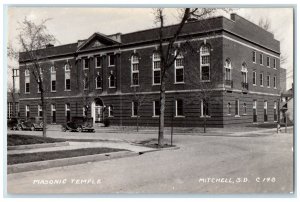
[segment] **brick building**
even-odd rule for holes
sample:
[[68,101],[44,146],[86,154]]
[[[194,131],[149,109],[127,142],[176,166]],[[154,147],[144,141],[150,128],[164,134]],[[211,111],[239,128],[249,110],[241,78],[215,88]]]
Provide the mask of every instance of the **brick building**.
[[[258,26],[233,13],[230,19],[223,17],[216,17],[204,20],[188,22],[185,26],[177,42],[178,47],[188,42],[191,48],[192,54],[187,50],[181,52],[175,62],[174,67],[169,69],[166,90],[166,110],[165,114],[167,127],[173,121],[175,126],[201,126],[205,115],[208,125],[219,127],[235,124],[247,124],[277,121],[277,104],[280,98],[280,43],[275,39],[273,34],[264,30]],[[80,40],[76,43],[57,46],[49,46],[41,51],[47,59],[43,65],[43,78],[46,87],[47,107],[47,119],[49,123],[63,123],[69,120],[74,116],[84,116],[93,117],[94,122],[101,122],[105,118],[109,118],[113,125],[134,125],[138,114],[141,125],[154,126],[158,124],[159,118],[160,57],[157,53],[158,40],[158,28],[123,34],[106,35],[99,33],[95,33],[86,40]],[[20,53],[20,117],[27,118],[43,115],[37,84],[32,78],[31,72],[25,69],[25,64],[30,66],[30,62],[24,53]],[[199,95],[203,90],[192,84],[196,81],[208,83],[213,92],[210,100],[203,100]],[[177,25],[173,25],[164,28],[164,36],[168,37],[173,33]],[[143,101],[141,107],[137,111],[138,101],[141,97]]]

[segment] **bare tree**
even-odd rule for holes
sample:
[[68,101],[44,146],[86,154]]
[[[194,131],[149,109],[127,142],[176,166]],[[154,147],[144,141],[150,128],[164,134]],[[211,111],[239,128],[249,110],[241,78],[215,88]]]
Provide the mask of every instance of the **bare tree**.
[[272,34],[271,25],[269,18],[260,18],[258,24],[258,25],[267,31],[271,32]]
[[41,23],[37,24],[25,18],[19,25],[20,34],[16,37],[20,47],[18,51],[12,47],[9,47],[9,51],[8,54],[23,62],[25,66],[25,70],[28,70],[33,77],[33,79],[38,86],[38,90],[40,94],[40,97],[43,114],[43,137],[46,137],[47,111],[45,96],[48,89],[44,83],[43,72],[45,68],[49,66],[50,61],[47,57],[47,49],[45,49],[48,45],[56,42],[55,37],[51,34],[49,34],[47,29],[46,24],[49,19],[42,20]]
[[184,26],[188,21],[198,19],[204,19],[216,13],[218,9],[214,8],[188,8],[180,9],[178,13],[179,13],[179,23],[171,33],[166,31],[165,24],[165,20],[166,16],[164,14],[164,8],[154,9],[155,22],[159,24],[158,35],[158,52],[160,56],[160,112],[159,123],[158,142],[158,146],[162,146],[164,139],[164,122],[166,97],[165,93],[166,89],[166,78],[167,72],[173,65],[178,55],[179,51],[175,55],[174,53],[178,48],[176,42],[182,32]]

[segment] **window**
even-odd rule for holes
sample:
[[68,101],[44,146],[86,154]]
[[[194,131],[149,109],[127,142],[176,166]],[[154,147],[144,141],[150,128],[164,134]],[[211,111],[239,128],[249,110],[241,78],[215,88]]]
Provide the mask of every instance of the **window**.
[[252,53],[252,59],[253,63],[256,63],[256,52],[254,50]]
[[231,103],[228,103],[227,105],[228,115],[231,115]]
[[263,65],[263,54],[260,54],[260,65]]
[[89,58],[84,58],[83,61],[83,69],[89,69]]
[[247,107],[246,103],[243,103],[243,114],[246,115],[247,113]]
[[83,117],[86,117],[87,113],[87,109],[84,105],[82,108],[83,115],[82,113]]
[[253,71],[253,85],[256,85],[257,84],[257,80],[256,73],[257,72]]
[[257,101],[255,100],[253,100],[253,123],[257,123]]
[[133,101],[132,104],[132,117],[134,117],[138,116],[138,102],[137,101]]
[[25,93],[30,93],[30,74],[28,69],[26,69],[25,72]]
[[270,67],[270,57],[267,56],[267,67]]
[[41,117],[43,116],[43,112],[42,107],[41,105],[38,105],[38,116]]
[[267,122],[268,121],[268,117],[267,113],[268,105],[267,101],[264,101],[264,122]]
[[248,72],[246,63],[244,63],[243,62],[241,71],[242,75],[243,83],[247,83],[247,72]]
[[[175,83],[183,83],[184,81],[184,66],[183,61],[184,59],[182,53],[179,53],[177,56],[176,60],[175,58]],[[175,51],[175,55],[177,54]]]
[[230,59],[226,59],[225,64],[225,80],[227,80],[231,81],[232,79],[231,72],[232,66],[231,68],[231,63]]
[[108,66],[115,66],[115,55],[112,54],[108,56]]
[[67,64],[65,64],[65,72],[69,72],[70,70],[70,66],[67,62]]
[[263,73],[260,73],[260,86],[263,86]]
[[30,72],[29,69],[25,69],[25,76],[30,76]]
[[95,59],[95,64],[96,68],[101,68],[102,66],[102,60],[100,56],[96,56]]
[[26,113],[25,111],[26,115],[26,119],[29,119],[30,117],[30,109],[29,105],[26,105],[25,109]]
[[55,92],[56,90],[56,70],[54,66],[52,66],[51,69],[51,92]]
[[8,102],[7,109],[7,117],[10,118],[13,116],[13,103],[12,102]]
[[115,77],[112,73],[109,77],[109,88],[115,88],[115,83],[116,85],[115,78]]
[[208,101],[204,99],[202,101],[201,99],[200,106],[200,111],[201,109],[200,114],[201,118],[202,117],[206,116],[204,117],[210,117],[209,108]]
[[153,85],[159,85],[161,82],[161,61],[160,56],[158,52],[154,52],[152,57],[153,75]]
[[276,122],[278,118],[277,113],[278,115],[277,107],[277,103],[278,102],[274,101],[274,122]]
[[235,116],[239,116],[240,115],[239,108],[239,100],[238,98],[235,102]]
[[274,57],[273,62],[273,68],[276,69],[276,59]]
[[56,68],[53,66],[51,66],[51,73],[56,73]]
[[176,109],[175,107],[176,111],[176,117],[184,116],[183,115],[183,100],[179,99],[177,101],[176,99],[175,105]]
[[139,85],[139,59],[137,55],[133,55],[131,58],[131,85],[135,86]]
[[160,102],[158,101],[153,101],[153,117],[158,117],[160,114]]
[[267,87],[270,88],[270,75],[267,75]]
[[54,92],[56,91],[56,80],[52,80],[51,83],[51,91]]
[[200,48],[200,80],[205,81],[209,81],[210,79],[210,48],[208,46],[204,45]]
[[52,123],[56,123],[56,105],[55,104],[51,104],[51,111]]
[[109,106],[108,109],[108,115],[109,117],[113,117],[113,106]]
[[67,91],[71,90],[70,75],[70,66],[71,65],[67,64],[65,66],[65,90]]
[[102,87],[102,79],[100,75],[99,74],[96,78],[96,89],[101,89]]
[[66,120],[67,122],[71,121],[71,113],[70,104],[65,104],[65,112]]
[[275,75],[273,78],[273,88],[276,89],[277,87],[277,81],[275,80],[277,80]]
[[88,76],[85,76],[84,81],[84,90],[87,90],[89,87],[89,80]]

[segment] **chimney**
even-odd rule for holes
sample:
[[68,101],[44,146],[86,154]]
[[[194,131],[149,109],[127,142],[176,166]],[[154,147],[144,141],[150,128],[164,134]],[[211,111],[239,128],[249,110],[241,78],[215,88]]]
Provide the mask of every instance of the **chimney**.
[[231,13],[230,15],[230,19],[233,21],[236,21],[236,13]]
[[54,45],[50,43],[46,45],[46,48],[54,47]]

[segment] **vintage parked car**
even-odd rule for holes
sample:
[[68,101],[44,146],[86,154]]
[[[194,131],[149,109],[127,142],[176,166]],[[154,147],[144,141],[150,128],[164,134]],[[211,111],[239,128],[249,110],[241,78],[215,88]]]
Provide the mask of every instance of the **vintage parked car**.
[[43,122],[41,121],[35,121],[38,119],[32,118],[31,119],[26,121],[22,120],[16,120],[14,126],[13,124],[11,130],[30,130],[32,131],[43,130]]
[[17,130],[17,127],[21,120],[17,118],[11,118],[7,120],[7,128],[13,130]]
[[65,131],[78,132],[95,132],[95,129],[93,127],[93,118],[89,118],[77,116],[76,117],[72,117],[72,121],[62,125],[62,131],[67,132]]

